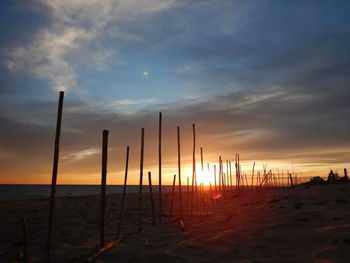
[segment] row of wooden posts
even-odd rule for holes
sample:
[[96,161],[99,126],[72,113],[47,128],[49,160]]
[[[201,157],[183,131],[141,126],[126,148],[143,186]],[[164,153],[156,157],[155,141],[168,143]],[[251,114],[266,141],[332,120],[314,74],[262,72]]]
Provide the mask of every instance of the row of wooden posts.
[[[249,183],[246,175],[242,174],[239,154],[235,154],[235,167],[236,183],[234,186],[232,174],[231,161],[226,160],[226,174],[224,171],[224,163],[220,155],[218,166],[218,178],[217,175],[217,166],[213,165],[214,171],[214,182],[209,182],[209,189],[206,190],[203,182],[198,184],[196,173],[196,138],[195,123],[192,127],[193,134],[192,180],[190,185],[190,178],[187,176],[187,186],[182,187],[181,176],[181,149],[180,126],[177,127],[177,150],[178,174],[174,174],[171,195],[170,215],[173,215],[174,197],[176,181],[176,176],[178,180],[178,199],[179,208],[178,219],[182,229],[186,229],[183,221],[184,211],[182,192],[183,188],[186,187],[187,197],[187,212],[193,214],[199,211],[200,205],[203,209],[206,203],[205,195],[208,194],[213,203],[218,199],[225,198],[233,194],[234,189],[243,189],[246,187],[255,185],[257,187],[268,186],[272,187],[283,186],[283,181],[279,180],[271,171],[267,172],[267,165],[264,165],[264,171],[262,176],[258,171],[256,178],[256,183],[254,184],[254,177],[255,161],[253,165],[251,183]],[[106,190],[107,167],[108,151],[108,130],[104,130],[102,136],[102,155],[100,221],[100,249],[88,262],[94,261],[95,256],[119,242],[125,201],[128,172],[129,156],[130,146],[126,147],[125,173],[121,204],[119,216],[119,222],[117,226],[116,236],[114,240],[106,244],[105,237]],[[54,213],[56,186],[58,167],[61,126],[64,96],[64,92],[60,92],[59,98],[55,140],[52,177],[49,207],[48,226],[46,244],[46,261],[50,262],[51,251],[52,229]],[[158,146],[159,174],[158,205],[159,205],[158,218],[159,222],[162,222],[162,217],[166,215],[163,208],[162,190],[162,114],[160,111],[159,116],[159,139]],[[142,200],[144,165],[144,127],[141,132],[140,171],[140,176],[138,196],[138,231],[142,231]],[[152,177],[151,172],[148,172],[148,179],[151,203],[152,223],[156,225],[156,215],[153,197],[152,186]],[[26,237],[25,221],[23,220],[22,225],[25,247],[25,252],[24,261],[27,262],[28,258],[26,247]],[[200,150],[202,174],[204,173],[203,150],[201,146]],[[289,186],[293,186],[293,177],[289,173]],[[207,167],[209,172],[210,167],[208,162]]]

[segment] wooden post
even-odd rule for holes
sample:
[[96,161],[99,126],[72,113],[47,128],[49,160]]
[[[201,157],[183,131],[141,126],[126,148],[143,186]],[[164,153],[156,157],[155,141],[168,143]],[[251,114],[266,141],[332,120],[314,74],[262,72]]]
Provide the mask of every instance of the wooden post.
[[211,181],[209,181],[209,191],[211,203],[213,202],[212,188]]
[[236,178],[236,186],[238,190],[240,186],[240,181],[238,169],[238,156],[236,152],[235,157],[235,162]]
[[170,215],[173,215],[173,210],[174,196],[175,188],[176,178],[176,174],[174,174],[172,189],[171,202]]
[[162,156],[161,152],[162,148],[161,146],[162,130],[162,114],[163,113],[159,112],[159,141],[158,148],[159,174],[159,220],[161,223],[162,217]]
[[201,165],[202,181],[202,195],[201,193],[202,199],[202,208],[205,209],[205,205],[204,201],[205,203],[204,194],[204,171],[203,156],[203,150],[201,146],[200,149],[201,161]]
[[201,161],[202,176],[202,179],[204,179],[204,171],[203,156],[203,149],[204,148],[200,147]]
[[290,187],[293,188],[294,187],[293,182],[292,174],[290,173],[289,172],[290,183]]
[[217,191],[217,186],[216,171],[216,166],[214,163],[214,180],[215,188],[214,186],[215,191],[215,194],[217,194],[218,190]]
[[149,170],[148,174],[149,186],[150,199],[151,203],[152,220],[152,222],[153,226],[154,225],[156,224],[155,215],[154,202],[153,198],[152,185],[151,173]]
[[240,157],[238,153],[237,155],[238,169],[239,184],[240,185],[241,185],[241,181],[244,181],[242,179],[241,170],[240,161]]
[[344,169],[344,180],[347,181],[348,181],[347,169],[345,167]]
[[55,201],[56,185],[58,168],[59,154],[59,149],[60,137],[62,117],[63,105],[64,93],[62,90],[59,94],[58,112],[57,115],[56,131],[54,147],[53,169],[52,173],[51,192],[50,197],[49,209],[48,228],[46,244],[46,258],[47,262],[50,262],[51,242],[52,227]]
[[229,161],[229,171],[230,177],[231,191],[231,196],[233,193],[233,183],[232,172],[231,165],[231,161]]
[[183,217],[183,213],[182,198],[181,180],[181,163],[180,146],[180,128],[181,127],[177,126],[177,133],[178,151],[178,173],[179,189],[179,193],[180,211],[180,219],[184,218]]
[[251,186],[253,186],[254,177],[254,173],[255,163],[254,161],[252,172],[252,175]]
[[23,250],[23,257],[24,263],[28,263],[28,260],[29,256],[28,258],[27,241],[27,235],[26,224],[26,220],[24,217],[21,219],[22,229],[22,234]]
[[202,206],[202,210],[206,209],[205,208],[205,194],[204,185],[204,181],[202,181],[201,186],[201,192]]
[[228,160],[226,160],[226,181],[227,189],[226,189],[229,193],[231,189],[230,183],[230,179],[229,170]]
[[193,200],[195,197],[196,207],[198,211],[198,190],[197,186],[196,169],[195,153],[196,147],[196,143],[195,128],[195,124],[192,124],[193,136],[193,143],[192,168],[192,191],[191,206],[191,210],[193,210]]
[[144,128],[142,128],[141,133],[141,142],[140,161],[140,172],[139,191],[139,200],[138,214],[138,231],[140,232],[142,229],[142,195],[143,177],[143,168],[144,150]]
[[122,196],[121,208],[120,210],[119,221],[117,229],[116,238],[117,239],[119,238],[122,221],[124,208],[125,202],[126,191],[127,181],[128,172],[129,154],[129,146],[127,146],[126,159],[125,171],[124,182]]
[[104,234],[105,230],[105,223],[106,195],[106,184],[107,168],[107,164],[108,144],[108,135],[109,131],[104,129],[103,133],[102,152],[102,163],[101,184],[101,201],[100,222],[100,247],[103,247],[105,243],[105,238]]
[[218,188],[220,193],[222,191],[221,186],[222,180],[221,176],[222,178],[221,163],[221,156],[219,156],[219,183]]

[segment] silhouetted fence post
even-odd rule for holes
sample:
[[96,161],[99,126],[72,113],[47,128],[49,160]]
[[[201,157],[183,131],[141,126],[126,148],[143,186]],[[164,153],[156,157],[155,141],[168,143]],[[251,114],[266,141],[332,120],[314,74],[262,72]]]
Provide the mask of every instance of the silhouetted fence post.
[[255,162],[254,162],[252,171],[252,175],[251,186],[253,186],[254,178],[254,172],[255,166]]
[[198,211],[198,191],[197,187],[196,168],[196,164],[195,157],[196,145],[195,126],[195,124],[192,124],[193,138],[193,146],[192,165],[192,187],[191,210],[193,210],[193,206],[194,200],[193,200],[195,197],[196,207]]
[[183,217],[183,213],[182,198],[181,180],[181,163],[180,146],[180,128],[181,127],[177,126],[177,133],[178,151],[178,173],[179,189],[179,193],[180,211],[180,219],[184,218]]
[[294,187],[293,182],[292,174],[289,174],[290,182],[290,187],[293,188]]
[[231,196],[233,193],[233,179],[232,174],[231,161],[229,161],[229,172],[230,176],[231,190]]
[[216,166],[214,163],[214,185],[215,183],[214,187],[215,193],[216,195],[218,191],[217,188],[217,180],[216,176],[217,178],[216,171]]
[[159,220],[161,223],[162,217],[162,152],[161,154],[162,146],[161,142],[162,136],[162,114],[163,113],[159,112],[159,141],[158,145],[159,167]]
[[344,178],[347,182],[348,179],[347,170],[348,169],[344,168]]
[[129,146],[127,146],[126,158],[125,171],[124,181],[122,197],[121,207],[120,211],[118,227],[117,228],[116,238],[119,238],[122,221],[124,208],[125,202],[126,191],[127,181],[128,172],[129,154]]
[[108,135],[109,131],[104,129],[103,133],[102,152],[102,163],[101,184],[101,201],[100,222],[100,245],[101,249],[104,246],[105,242],[105,219],[106,199],[106,186],[107,166],[108,145]]
[[201,170],[202,176],[201,174],[202,180],[202,185],[203,183],[202,190],[202,204],[204,210],[204,204],[205,206],[204,201],[204,171],[203,156],[203,149],[204,148],[200,147],[201,163]]
[[140,172],[139,191],[139,200],[138,214],[138,231],[140,232],[142,228],[142,193],[143,175],[143,167],[144,149],[144,128],[142,128],[141,131],[141,142],[140,161]]
[[63,107],[64,93],[62,90],[59,94],[58,112],[57,115],[56,131],[54,147],[53,169],[52,174],[51,191],[50,198],[49,213],[48,224],[48,228],[46,244],[46,258],[47,262],[50,262],[51,242],[52,227],[53,219],[54,208],[56,188],[57,174],[58,170],[59,152],[60,135],[61,129],[62,115]]
[[209,182],[209,191],[211,204],[213,202],[212,189],[212,185],[210,180]]
[[222,180],[222,174],[221,167],[222,169],[221,164],[221,156],[219,156],[219,165],[218,163],[219,167],[219,179],[218,177],[219,181],[218,190],[221,194],[222,190],[222,184],[221,186]]

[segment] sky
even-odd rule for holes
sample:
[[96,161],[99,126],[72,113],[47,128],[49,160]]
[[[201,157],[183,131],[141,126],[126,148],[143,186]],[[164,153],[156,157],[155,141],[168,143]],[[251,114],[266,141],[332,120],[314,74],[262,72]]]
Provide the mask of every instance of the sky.
[[151,170],[156,184],[158,173],[158,113],[163,113],[163,174],[165,183],[170,183],[173,174],[177,173],[177,154],[176,127],[181,126],[181,155],[183,166],[183,180],[190,175],[192,156],[192,123],[196,124],[197,164],[200,159],[198,147],[203,147],[204,163],[217,163],[220,154],[224,160],[233,160],[239,152],[244,172],[250,175],[254,161],[258,172],[265,164],[275,172],[289,170],[304,176],[326,176],[331,168],[342,174],[350,161],[350,28],[350,1],[246,0],[147,0],[30,0],[24,1],[2,0],[0,7],[0,184],[48,184],[51,178],[58,95],[60,90],[65,92],[61,139],[58,184],[99,184],[101,179],[101,146],[103,129],[109,129],[108,184],[120,184],[123,180],[126,146],[130,146],[129,184],[137,184],[139,177],[140,145],[141,128],[145,128],[145,173]]

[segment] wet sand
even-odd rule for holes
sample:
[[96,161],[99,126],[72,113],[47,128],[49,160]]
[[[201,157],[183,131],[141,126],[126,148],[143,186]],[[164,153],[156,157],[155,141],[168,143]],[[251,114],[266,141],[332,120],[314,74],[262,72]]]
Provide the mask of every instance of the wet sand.
[[[317,262],[321,263],[342,262],[350,262],[350,183],[339,185],[325,185],[299,186],[294,189],[267,189],[259,190],[247,189],[235,192],[224,200],[213,201],[208,198],[205,208],[195,215],[188,215],[188,202],[184,199],[184,217],[185,231],[182,230],[176,216],[163,218],[163,222],[153,226],[151,222],[149,196],[145,192],[143,200],[143,227],[141,232],[137,232],[137,194],[128,194],[121,232],[123,238],[120,243],[100,256],[95,262],[254,262]],[[100,201],[99,196],[85,196],[81,197],[57,197],[52,243],[52,262],[83,262],[99,245],[99,233]],[[23,250],[20,219],[23,215],[27,218],[29,262],[44,262],[48,209],[48,199],[37,199],[0,202],[0,262],[24,262],[20,255]],[[108,195],[106,219],[106,242],[114,239],[118,222],[121,194]],[[166,205],[164,211],[169,214],[170,194],[165,194]],[[177,204],[174,209],[174,213],[179,213]],[[153,197],[157,202],[157,192]],[[178,204],[178,196],[174,201]],[[158,212],[158,205],[156,201],[156,209]]]

